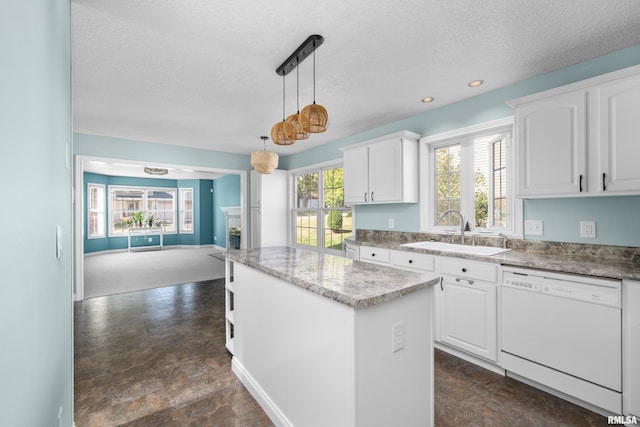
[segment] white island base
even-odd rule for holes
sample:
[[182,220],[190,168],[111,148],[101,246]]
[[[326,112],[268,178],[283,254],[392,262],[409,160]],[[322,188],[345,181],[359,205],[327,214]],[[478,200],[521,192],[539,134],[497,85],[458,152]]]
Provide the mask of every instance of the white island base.
[[354,308],[236,262],[233,268],[233,371],[277,426],[320,427],[433,426],[433,358],[432,303],[433,287],[427,287],[397,298],[364,308]]

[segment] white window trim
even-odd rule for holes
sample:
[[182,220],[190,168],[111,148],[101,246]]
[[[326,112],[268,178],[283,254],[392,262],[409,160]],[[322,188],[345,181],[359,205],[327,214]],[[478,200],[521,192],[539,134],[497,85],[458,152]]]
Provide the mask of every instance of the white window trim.
[[[179,234],[195,234],[195,210],[194,187],[182,187],[178,189],[178,198],[179,210],[178,214],[179,216],[178,220],[179,224],[178,230]],[[191,213],[193,222],[191,230],[184,230],[183,216],[185,209],[183,209],[183,192],[191,192],[192,198],[191,196],[192,206]]]
[[[97,239],[106,237],[106,229],[108,225],[108,218],[105,218],[106,213],[105,204],[106,193],[106,189],[104,184],[94,183],[87,183],[87,201],[86,205],[87,223],[87,239]],[[103,222],[102,233],[95,235],[90,235],[88,227],[90,214],[91,210],[90,208],[91,198],[91,187],[101,188],[103,196],[102,205],[102,210]]]
[[[514,118],[511,116],[500,119],[471,126],[437,134],[421,138],[419,143],[420,195],[419,199],[420,207],[420,231],[427,233],[446,233],[452,227],[433,226],[430,219],[434,217],[435,208],[433,194],[433,181],[431,148],[451,145],[455,139],[465,137],[471,134],[495,131],[500,131],[500,128],[511,127],[511,141],[507,141],[511,146],[508,151],[510,169],[508,173],[507,190],[510,195],[511,228],[505,230],[495,231],[489,230],[478,231],[471,234],[495,235],[501,232],[511,237],[523,238],[523,205],[522,200],[515,197],[515,157],[513,143],[514,129],[513,131]],[[467,165],[465,161],[471,161],[467,156],[462,155],[462,169],[471,167],[473,171],[473,165]],[[468,191],[463,180],[461,190],[466,193]],[[470,212],[461,212],[466,219],[470,217]]]
[[[178,208],[177,204],[178,193],[177,188],[165,187],[153,187],[129,185],[108,185],[107,190],[108,216],[106,226],[108,229],[108,237],[127,237],[127,233],[112,233],[112,206],[111,189],[128,188],[144,190],[143,194],[143,206],[146,206],[146,193],[148,190],[161,191],[172,191],[176,192],[174,207],[174,214],[177,222],[179,221],[177,212]],[[178,234],[178,224],[176,224],[175,230],[170,232],[164,232],[163,235],[169,235]],[[146,207],[144,210],[146,213]]]
[[[290,238],[289,245],[295,247],[305,249],[313,250],[324,253],[342,255],[344,250],[339,251],[330,249],[324,247],[324,241],[322,246],[319,245],[315,247],[311,246],[298,244],[296,241],[297,232],[296,227],[296,222],[294,217],[294,213],[297,209],[296,207],[297,203],[296,199],[295,176],[303,174],[316,172],[320,173],[325,170],[334,168],[343,167],[343,160],[339,159],[319,163],[295,169],[289,170],[289,186],[290,192],[289,204]],[[354,206],[349,207],[354,222],[352,226],[352,235],[355,236],[355,215]],[[324,227],[317,227],[317,242],[323,241],[322,234]],[[319,211],[324,208],[312,208],[308,210],[313,210],[317,209]]]

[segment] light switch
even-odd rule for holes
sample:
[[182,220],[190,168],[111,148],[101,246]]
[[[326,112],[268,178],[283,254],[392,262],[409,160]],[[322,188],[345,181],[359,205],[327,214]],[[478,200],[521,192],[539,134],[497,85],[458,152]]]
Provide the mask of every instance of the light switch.
[[56,227],[56,258],[60,259],[61,258],[62,250],[62,225],[61,227],[60,225]]

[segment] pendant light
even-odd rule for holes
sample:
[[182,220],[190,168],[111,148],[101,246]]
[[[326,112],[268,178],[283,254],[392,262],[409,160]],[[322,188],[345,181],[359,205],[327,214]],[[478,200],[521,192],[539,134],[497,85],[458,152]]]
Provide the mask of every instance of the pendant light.
[[286,122],[290,124],[292,128],[288,129],[293,133],[286,135],[295,140],[304,140],[309,138],[309,133],[303,130],[301,126],[299,116],[300,116],[299,101],[299,67],[296,67],[296,106],[297,112],[287,117]]
[[316,80],[315,41],[313,43],[314,48],[313,53],[313,103],[303,108],[299,115],[299,120],[302,130],[309,133],[321,133],[326,131],[328,123],[328,112],[324,107],[316,103],[316,95],[315,84]]
[[279,157],[277,153],[266,150],[266,140],[269,138],[266,136],[261,136],[263,143],[263,150],[255,151],[251,153],[251,165],[258,173],[265,174],[270,174],[278,165]]
[[291,145],[295,143],[295,139],[294,139],[289,136],[294,134],[293,125],[285,120],[285,78],[283,74],[283,103],[282,122],[279,122],[274,125],[271,130],[271,137],[274,143],[278,145]]

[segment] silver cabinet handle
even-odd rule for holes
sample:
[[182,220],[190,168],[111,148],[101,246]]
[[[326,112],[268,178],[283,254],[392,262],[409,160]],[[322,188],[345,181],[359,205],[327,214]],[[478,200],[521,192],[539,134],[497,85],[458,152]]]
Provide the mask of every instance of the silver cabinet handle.
[[367,192],[365,192],[364,195],[364,201],[367,202],[368,201],[367,198]]
[[371,195],[371,200],[373,203],[374,199],[374,194],[372,190]]
[[606,191],[606,173],[603,173],[602,176],[602,183],[603,191]]

